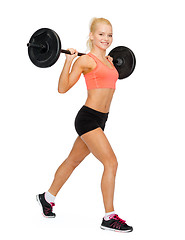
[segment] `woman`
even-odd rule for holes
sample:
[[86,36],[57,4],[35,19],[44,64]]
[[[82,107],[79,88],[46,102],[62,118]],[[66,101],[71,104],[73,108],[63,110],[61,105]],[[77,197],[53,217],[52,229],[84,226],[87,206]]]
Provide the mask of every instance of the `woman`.
[[109,142],[104,133],[105,124],[108,118],[109,110],[113,95],[114,95],[116,82],[118,78],[118,73],[112,62],[112,58],[106,56],[106,51],[112,42],[112,25],[107,19],[101,18],[94,18],[91,23],[88,44],[91,51],[89,53],[78,58],[72,66],[72,62],[77,56],[77,51],[73,48],[68,49],[72,55],[66,55],[66,60],[59,80],[58,91],[61,93],[66,93],[79,79],[82,73],[84,74],[88,92],[88,96],[84,106],[80,110],[77,115],[75,121],[75,126],[78,136],[68,157],[61,165],[56,172],[54,180],[48,192],[37,195],[37,199],[41,206],[45,217],[56,217],[55,213],[52,212],[56,195],[74,170],[84,159],[90,152],[103,164],[104,168],[101,184],[101,188],[105,210],[105,214],[101,226],[102,229],[113,230],[125,232],[129,232],[133,230],[133,227],[127,225],[125,221],[118,217],[114,210],[113,200],[114,196],[115,180],[118,163],[114,152]]

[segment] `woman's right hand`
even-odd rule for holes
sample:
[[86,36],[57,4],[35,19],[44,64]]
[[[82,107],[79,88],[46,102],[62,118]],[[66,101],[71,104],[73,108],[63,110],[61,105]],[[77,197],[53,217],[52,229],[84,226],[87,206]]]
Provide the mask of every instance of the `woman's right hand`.
[[66,58],[66,60],[71,60],[71,61],[78,56],[78,54],[77,50],[72,48],[68,48],[67,50],[71,52],[71,56],[70,54],[65,54]]

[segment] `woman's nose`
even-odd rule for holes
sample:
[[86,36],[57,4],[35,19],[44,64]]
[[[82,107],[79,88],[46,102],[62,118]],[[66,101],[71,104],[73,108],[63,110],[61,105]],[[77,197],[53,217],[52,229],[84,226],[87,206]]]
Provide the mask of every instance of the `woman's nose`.
[[108,36],[105,35],[104,40],[108,41],[106,40],[108,40]]

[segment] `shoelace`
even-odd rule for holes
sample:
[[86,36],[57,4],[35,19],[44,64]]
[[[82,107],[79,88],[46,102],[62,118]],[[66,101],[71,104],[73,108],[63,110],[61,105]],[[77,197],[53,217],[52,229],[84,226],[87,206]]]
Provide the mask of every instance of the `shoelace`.
[[119,221],[118,222],[122,223],[123,224],[127,223],[126,222],[126,221],[120,218],[119,217],[116,213],[115,216],[112,218]]
[[51,202],[50,203],[50,204],[52,207],[55,206],[55,203]]
[[54,205],[55,207],[55,203],[51,202],[50,203],[50,204],[52,208],[52,210],[51,210],[52,212]]

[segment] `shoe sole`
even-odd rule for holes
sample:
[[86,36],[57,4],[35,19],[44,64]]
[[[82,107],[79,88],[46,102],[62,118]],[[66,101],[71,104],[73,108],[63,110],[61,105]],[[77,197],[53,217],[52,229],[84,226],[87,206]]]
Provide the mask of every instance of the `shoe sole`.
[[118,232],[125,233],[131,232],[134,230],[122,230],[114,229],[102,226],[100,226],[101,229],[106,230]]
[[48,216],[44,215],[43,208],[39,198],[39,195],[36,195],[36,199],[38,203],[42,210],[42,215],[46,218],[56,218],[52,216]]

